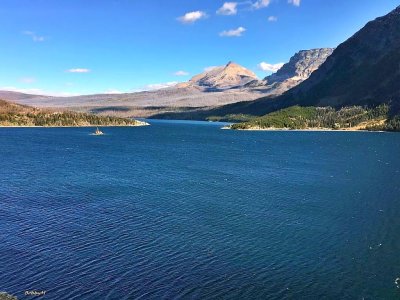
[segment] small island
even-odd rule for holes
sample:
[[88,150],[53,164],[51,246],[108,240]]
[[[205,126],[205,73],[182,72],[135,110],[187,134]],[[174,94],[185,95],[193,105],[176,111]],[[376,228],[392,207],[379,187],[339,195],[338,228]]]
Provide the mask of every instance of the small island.
[[0,126],[3,127],[76,127],[99,126],[145,126],[150,125],[145,122],[132,119],[107,116],[99,116],[91,114],[68,111],[57,111],[49,109],[43,109],[17,104],[2,100],[0,100]]
[[391,116],[389,106],[384,104],[374,108],[370,108],[358,106],[346,107],[337,110],[331,107],[308,107],[294,106],[274,112],[261,117],[257,117],[249,118],[246,122],[236,123],[224,128],[224,129],[245,130],[332,130],[355,131],[363,130],[366,131],[400,131],[400,116]]

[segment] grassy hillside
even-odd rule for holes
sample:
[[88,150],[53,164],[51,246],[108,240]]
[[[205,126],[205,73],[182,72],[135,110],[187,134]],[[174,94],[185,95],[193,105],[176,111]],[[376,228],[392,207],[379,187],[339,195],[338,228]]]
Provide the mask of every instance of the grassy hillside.
[[0,126],[134,126],[141,125],[141,122],[135,120],[113,117],[103,117],[89,114],[66,111],[64,112],[58,112],[50,110],[45,110],[22,105],[14,104],[0,99]]
[[295,106],[280,110],[266,115],[262,117],[254,118],[249,121],[232,125],[231,129],[314,129],[334,129],[338,130],[342,129],[369,130],[377,130],[400,131],[400,118],[389,118],[389,105],[381,105],[372,109],[356,106],[343,108],[339,110],[329,107],[305,107]]

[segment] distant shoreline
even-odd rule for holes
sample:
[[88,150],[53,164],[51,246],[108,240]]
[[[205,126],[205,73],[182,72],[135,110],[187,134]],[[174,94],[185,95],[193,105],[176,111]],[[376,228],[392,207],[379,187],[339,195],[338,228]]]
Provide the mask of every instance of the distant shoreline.
[[362,129],[340,129],[320,128],[312,128],[300,129],[280,128],[257,128],[237,129],[233,129],[229,127],[231,126],[225,126],[220,129],[226,130],[241,131],[271,131],[269,132],[278,131],[292,131],[290,132],[297,131],[320,132],[378,132],[382,133],[387,132],[391,132],[389,131],[377,131]]
[[67,126],[34,126],[36,125],[29,126],[27,125],[19,126],[11,125],[13,126],[0,125],[0,128],[93,128],[100,127],[98,128],[118,127],[137,127],[150,126],[150,124],[145,122],[141,122],[144,124],[132,125],[87,125]]

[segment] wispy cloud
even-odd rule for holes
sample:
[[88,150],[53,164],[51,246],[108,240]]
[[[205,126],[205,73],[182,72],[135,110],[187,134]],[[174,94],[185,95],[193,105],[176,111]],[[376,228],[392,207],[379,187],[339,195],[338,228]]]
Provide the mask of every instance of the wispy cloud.
[[30,31],[23,31],[22,34],[26,35],[31,37],[34,42],[41,42],[45,41],[45,37],[43,36],[38,35],[34,32]]
[[278,17],[274,16],[269,16],[268,19],[269,22],[277,22],[278,21]]
[[171,87],[179,83],[179,82],[174,81],[174,82],[159,83],[153,84],[149,84],[145,86],[141,89],[140,90],[144,91],[148,91],[162,89],[166,88]]
[[175,71],[174,76],[187,76],[190,74],[188,72],[181,70],[176,72]]
[[290,4],[294,4],[292,5],[299,7],[301,3],[301,0],[288,0],[289,5]]
[[236,15],[237,13],[237,7],[238,3],[236,2],[225,2],[222,7],[217,10],[217,14],[222,15]]
[[[264,8],[269,6],[271,1],[269,0],[258,0],[252,4],[252,7],[255,9],[259,9]],[[295,1],[297,1],[295,0],[293,0]],[[298,1],[300,0],[297,0]]]
[[65,71],[67,72],[70,73],[87,73],[91,72],[91,70],[86,68],[75,68],[71,69]]
[[219,34],[222,37],[238,37],[242,36],[242,34],[247,30],[243,27],[239,27],[236,29],[228,30],[224,31]]
[[184,24],[191,24],[199,20],[203,19],[207,17],[207,15],[205,12],[201,11],[192,11],[194,12],[189,12],[182,16],[177,18],[177,20]]
[[266,72],[277,72],[284,64],[285,63],[271,64],[265,62],[261,62],[258,66],[259,69]]
[[205,72],[209,72],[219,67],[217,66],[208,66],[210,67],[205,67],[204,70]]
[[32,77],[23,77],[22,79],[21,77],[19,81],[23,83],[30,84],[36,82],[36,79]]
[[122,94],[123,92],[119,90],[113,89],[109,89],[103,92],[106,94]]

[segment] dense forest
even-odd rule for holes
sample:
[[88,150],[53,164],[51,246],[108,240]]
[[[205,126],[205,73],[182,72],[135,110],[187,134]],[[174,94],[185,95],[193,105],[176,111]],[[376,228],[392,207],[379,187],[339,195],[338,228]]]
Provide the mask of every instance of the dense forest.
[[139,125],[142,123],[135,120],[123,118],[102,116],[98,116],[90,114],[73,112],[69,111],[59,112],[49,110],[45,110],[11,103],[6,101],[0,100],[0,126],[132,126]]
[[343,129],[372,130],[400,131],[400,116],[389,118],[389,106],[384,104],[374,108],[370,108],[358,106],[346,107],[337,110],[330,107],[306,107],[294,106],[271,113],[261,117],[254,118],[246,122],[231,125],[231,129],[266,129],[270,128],[283,129],[334,129],[339,130]]

